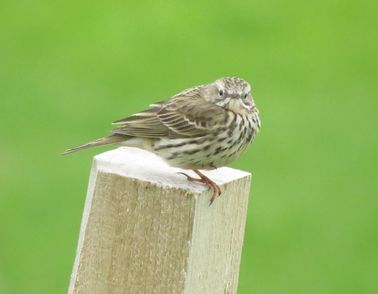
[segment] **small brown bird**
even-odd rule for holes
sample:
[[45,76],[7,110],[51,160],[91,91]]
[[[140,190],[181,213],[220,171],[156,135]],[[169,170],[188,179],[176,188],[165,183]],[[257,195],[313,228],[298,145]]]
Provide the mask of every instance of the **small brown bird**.
[[200,178],[194,178],[182,173],[190,181],[200,182],[208,186],[214,191],[210,203],[222,192],[217,184],[203,174],[199,169],[208,170],[223,166],[235,160],[253,140],[261,125],[258,111],[251,93],[251,86],[245,80],[235,77],[223,77],[212,83],[193,87],[185,90],[167,100],[151,104],[149,109],[119,120],[112,123],[117,126],[110,135],[67,150],[63,153],[66,154],[86,148],[117,143],[124,146],[137,147],[154,153],[164,159],[169,165],[185,169],[192,169]]

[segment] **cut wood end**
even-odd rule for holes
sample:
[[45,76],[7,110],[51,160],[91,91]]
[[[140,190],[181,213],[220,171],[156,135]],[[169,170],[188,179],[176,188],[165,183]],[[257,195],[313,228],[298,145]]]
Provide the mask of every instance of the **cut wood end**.
[[[178,188],[188,190],[195,193],[200,193],[207,189],[207,187],[194,183],[188,182],[184,176],[177,173],[181,172],[185,172],[190,174],[196,176],[193,172],[182,169],[169,166],[164,160],[152,153],[137,148],[127,147],[121,147],[98,155],[94,158],[97,169],[106,172],[111,173],[155,183],[160,185]],[[223,167],[213,170],[205,171],[206,175],[220,185],[228,183],[238,179],[252,176],[247,172],[227,167]]]

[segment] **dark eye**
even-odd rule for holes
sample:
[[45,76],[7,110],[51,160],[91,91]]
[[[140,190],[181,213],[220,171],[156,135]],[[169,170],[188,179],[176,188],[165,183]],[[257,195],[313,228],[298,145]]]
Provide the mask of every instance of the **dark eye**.
[[224,94],[223,90],[219,90],[219,96],[221,96],[221,98]]
[[244,97],[245,100],[248,96],[248,94],[245,94]]

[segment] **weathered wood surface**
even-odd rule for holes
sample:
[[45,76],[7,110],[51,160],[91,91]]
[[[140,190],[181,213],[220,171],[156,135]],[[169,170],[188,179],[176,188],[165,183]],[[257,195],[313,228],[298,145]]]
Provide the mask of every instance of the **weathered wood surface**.
[[251,177],[249,173],[229,168],[222,168],[204,173],[220,184],[223,194],[209,207],[211,192],[201,184],[188,182],[184,176],[176,173],[183,170],[167,166],[162,160],[150,153],[134,148],[120,148],[96,156],[93,163],[82,221],[77,252],[68,293],[160,293],[165,294],[176,293],[236,293]]

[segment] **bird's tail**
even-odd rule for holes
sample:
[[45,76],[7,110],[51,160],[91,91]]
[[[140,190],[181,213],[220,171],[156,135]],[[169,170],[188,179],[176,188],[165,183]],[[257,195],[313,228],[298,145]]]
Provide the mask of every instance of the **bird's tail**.
[[98,146],[107,145],[121,142],[126,141],[130,137],[123,135],[114,134],[109,136],[101,138],[98,139],[72,148],[70,148],[64,151],[63,154],[67,154],[75,152],[80,150]]

